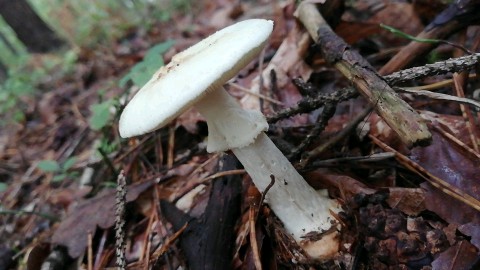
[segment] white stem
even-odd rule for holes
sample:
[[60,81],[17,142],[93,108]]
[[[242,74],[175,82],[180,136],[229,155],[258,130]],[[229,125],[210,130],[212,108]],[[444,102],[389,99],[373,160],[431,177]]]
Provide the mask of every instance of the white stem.
[[[330,211],[338,212],[335,202],[325,195],[321,195],[309,185],[263,131],[269,126],[260,112],[243,110],[233,97],[232,98],[223,88],[212,92],[195,106],[206,119],[209,130],[208,149],[231,149],[236,156],[243,165],[258,189],[263,192],[270,183],[273,175],[275,182],[266,195],[266,201],[278,217],[282,221],[287,232],[291,234],[297,242],[302,244],[304,248],[312,242],[301,238],[308,233],[325,231],[331,228],[335,220]],[[317,253],[328,253],[328,257],[339,248],[333,235],[322,240],[321,248],[316,244],[314,252],[306,251],[313,257],[326,255]],[[247,140],[242,137],[244,133],[248,133]],[[219,148],[217,141],[221,141]]]
[[312,231],[319,232],[330,229],[334,220],[330,214],[329,209],[334,209],[333,201],[326,196],[322,196],[311,187],[295,169],[288,160],[266,135],[263,131],[257,138],[254,143],[242,148],[232,149],[233,152],[246,169],[258,189],[263,192],[271,181],[270,175],[273,175],[275,181],[273,186],[269,190],[266,196],[267,202],[275,213],[284,224],[286,230],[293,235],[296,240],[300,241],[302,236]]

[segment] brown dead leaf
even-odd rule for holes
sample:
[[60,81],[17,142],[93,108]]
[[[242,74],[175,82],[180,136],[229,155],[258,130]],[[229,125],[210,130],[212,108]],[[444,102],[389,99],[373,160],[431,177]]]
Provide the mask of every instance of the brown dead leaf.
[[428,183],[423,183],[420,185],[425,191],[425,205],[428,210],[434,212],[438,215],[443,219],[450,223],[465,224],[471,222],[480,223],[480,212],[452,197],[447,195],[438,189],[434,187]]
[[446,139],[435,130],[434,129],[430,129],[432,133],[432,143],[430,146],[421,148],[416,148],[411,151],[410,158],[419,164],[432,174],[440,178],[459,189],[467,193],[477,199],[480,199],[480,189],[478,184],[480,180],[480,175],[478,172],[478,165],[480,161],[472,157],[460,148],[456,146],[450,141]]
[[461,241],[456,245],[449,248],[444,252],[440,254],[440,256],[432,262],[432,268],[436,270],[457,270],[478,269],[476,268],[472,268],[477,259],[477,251],[475,247],[467,241]]
[[[271,88],[271,81],[270,76],[272,69],[276,74],[276,81],[278,89],[281,89],[278,94],[281,95],[278,99],[288,106],[291,106],[297,103],[301,97],[296,88],[291,82],[291,78],[301,77],[305,80],[308,80],[312,71],[304,62],[303,59],[309,44],[309,39],[308,34],[301,30],[296,26],[291,30],[278,49],[275,55],[268,65],[260,75],[252,81],[251,91],[258,94],[260,93],[262,88],[267,89]],[[260,107],[258,97],[251,95],[247,95],[240,101],[245,108],[252,109],[259,109]],[[260,76],[262,76],[263,86],[261,84]],[[285,91],[288,90],[296,90],[294,91]]]
[[[68,248],[69,255],[74,258],[79,257],[85,249],[87,245],[87,236],[90,231],[94,235],[97,226],[103,229],[113,226],[115,222],[115,190],[109,190],[105,192],[85,201],[73,211],[74,212],[63,221],[55,232],[52,238],[52,243],[64,246]],[[134,184],[127,187],[127,194],[126,198],[128,203],[135,200],[141,193],[153,185],[155,181],[148,181]]]
[[471,238],[470,242],[474,245],[480,250],[480,226],[477,222],[477,224],[471,223],[467,223],[469,224],[465,224],[458,227],[458,230],[464,234],[470,236]]
[[[398,29],[403,32],[413,35],[417,34],[423,30],[423,26],[413,7],[411,3],[390,1],[386,2],[386,6],[369,19],[369,23],[378,24],[382,23],[393,27]],[[405,38],[396,36],[390,33],[385,33],[382,37],[389,41],[393,45],[399,45],[404,44],[408,42]]]
[[337,27],[336,26],[335,32],[341,37],[349,44],[353,44],[364,38],[371,36],[380,32],[380,28],[378,24],[367,23],[363,22],[351,22],[341,21]]
[[390,194],[387,201],[390,207],[399,209],[403,212],[408,215],[418,215],[421,211],[425,210],[425,205],[424,200],[425,202],[424,190],[417,188],[390,188],[389,191]]
[[310,185],[311,185],[316,189],[325,188],[325,186],[332,187],[340,190],[341,194],[347,198],[352,197],[357,194],[371,194],[375,193],[375,190],[368,187],[361,182],[347,175],[336,174],[332,172],[327,169],[318,169],[313,171],[306,173],[304,177]]
[[83,197],[89,193],[93,187],[89,186],[83,186],[85,187],[77,188],[69,188],[59,189],[53,194],[48,198],[48,202],[55,205],[59,205],[66,209],[71,205],[71,203]]
[[[455,116],[430,113],[422,113],[423,117],[431,121],[430,129],[433,139],[431,145],[424,147],[419,147],[409,150],[393,135],[389,127],[375,115],[370,116],[371,130],[372,134],[381,138],[382,141],[406,155],[433,175],[441,179],[462,192],[480,200],[480,189],[478,183],[480,180],[480,174],[478,174],[478,165],[480,161],[476,157],[454,142],[446,138],[435,129],[432,126],[445,130],[463,142],[468,142],[468,133],[464,123],[460,117]],[[474,221],[480,221],[480,213],[469,206],[462,203],[433,187],[427,183],[420,185],[426,190],[425,197],[425,204],[428,209],[435,212],[447,221],[462,224]]]
[[[421,21],[416,13],[412,4],[403,2],[389,1],[354,1],[355,12],[346,12],[342,17],[343,22],[340,24],[341,35],[345,40],[354,41],[368,36],[368,33],[373,34],[378,33],[382,30],[377,26],[381,23],[388,25],[410,34],[414,35],[420,32],[423,28]],[[409,41],[404,38],[398,37],[384,30],[382,35],[375,36],[394,46],[404,44]],[[345,23],[354,23],[345,27]],[[348,26],[351,31],[345,31]]]

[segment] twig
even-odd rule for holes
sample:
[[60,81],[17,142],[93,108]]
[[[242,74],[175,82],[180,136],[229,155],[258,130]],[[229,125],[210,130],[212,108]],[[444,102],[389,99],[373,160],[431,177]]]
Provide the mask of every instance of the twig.
[[102,236],[99,242],[97,247],[95,259],[93,269],[100,269],[100,265],[102,261],[102,254],[104,254],[105,250],[105,246],[109,232],[108,230],[104,230],[102,234]]
[[297,9],[297,15],[311,36],[316,42],[324,57],[327,62],[335,66],[344,76],[350,80],[355,87],[368,101],[373,106],[380,117],[386,122],[405,144],[409,147],[417,145],[425,145],[431,142],[431,135],[425,122],[405,101],[401,99],[387,83],[377,74],[372,66],[362,57],[357,53],[349,48],[347,44],[333,32],[316,8],[312,3],[302,2]]
[[322,160],[318,160],[311,163],[306,167],[301,169],[304,172],[314,170],[318,168],[336,168],[349,166],[353,168],[370,168],[368,169],[377,168],[381,168],[392,167],[396,165],[389,161],[392,161],[396,154],[389,152],[384,152],[382,153],[376,153],[366,156],[361,156],[347,157],[337,158]]
[[282,102],[269,97],[258,93],[256,93],[245,87],[244,87],[237,83],[231,82],[228,85],[233,87],[239,90],[252,95],[260,98],[261,99],[266,100],[272,103],[279,105],[284,105]]
[[464,71],[472,69],[479,65],[480,53],[469,55],[457,58],[450,59],[433,63],[434,64],[427,64],[423,66],[415,67],[399,71],[383,77],[390,85],[411,81],[419,79],[430,76],[443,74]]
[[272,175],[270,175],[271,181],[262,193],[260,201],[257,210],[252,205],[249,210],[249,220],[250,230],[249,237],[254,259],[255,268],[258,270],[262,270],[260,254],[256,237],[256,223],[259,214],[263,205],[265,197],[268,192],[275,182],[275,177]]
[[271,182],[268,184],[261,196],[261,197],[258,210],[257,212],[257,216],[255,220],[258,218],[258,213],[260,212],[260,208],[263,206],[265,198],[268,192],[273,186],[275,183],[275,179],[274,175],[270,175]]
[[255,212],[255,208],[251,207],[250,206],[249,213],[249,223],[250,231],[249,235],[250,243],[252,249],[253,257],[255,268],[257,270],[262,270],[262,266],[261,261],[260,254],[256,237],[256,217],[258,214],[258,212],[256,216]]
[[[462,114],[462,116],[465,122],[469,135],[472,145],[474,150],[478,153],[479,151],[477,135],[478,130],[475,125],[476,121],[474,117],[470,108],[460,103],[460,107]],[[454,73],[453,76],[454,84],[454,88],[458,97],[459,98],[469,100],[465,98],[464,87],[465,87],[465,83],[467,79],[466,73]],[[471,100],[477,104],[477,112],[480,108],[480,103]]]
[[[351,88],[344,88],[334,92],[334,93],[327,95],[319,95],[315,97],[307,97],[298,102],[294,107],[288,108],[281,111],[274,115],[267,118],[268,123],[274,123],[285,118],[287,118],[297,114],[304,113],[308,113],[321,107],[327,102],[338,103],[355,97],[359,94],[356,90],[350,87]],[[315,91],[318,93],[320,91],[310,84],[304,82],[300,79],[294,79],[294,82],[299,88],[308,87],[308,91]]]
[[[408,87],[402,87],[411,90],[429,90],[429,91],[442,88],[445,87],[447,87],[454,84],[454,80],[452,79],[444,79],[444,80],[433,83],[427,84],[428,85],[423,85]],[[478,77],[477,74],[469,74],[468,78],[470,79],[474,79]]]
[[304,168],[309,162],[312,158],[316,157],[322,153],[327,149],[341,140],[347,136],[372,110],[370,106],[353,119],[349,124],[333,137],[324,143],[302,156],[302,159],[298,165],[298,168]]
[[[309,83],[304,82],[297,77],[293,82],[303,94],[309,96],[304,98],[293,107],[287,108],[278,112],[274,115],[267,118],[269,123],[274,123],[285,118],[298,114],[311,112],[321,107],[327,102],[335,101],[340,102],[356,97],[359,93],[354,89],[350,87],[341,89],[331,94],[327,95],[318,94],[317,96],[311,97],[312,94],[319,92],[319,89]],[[465,71],[476,67],[479,63],[480,54],[477,54],[441,61],[423,66],[402,70],[383,77],[391,85],[419,79],[430,76],[443,74],[451,72]],[[426,86],[406,87],[400,89],[392,88],[395,90],[407,91],[414,90],[426,90],[443,87],[449,84],[453,84],[453,80],[450,79]],[[468,78],[476,78],[475,73]]]
[[288,157],[290,159],[294,159],[298,157],[303,151],[307,147],[311,144],[312,140],[318,136],[325,128],[328,123],[328,120],[335,114],[336,108],[337,103],[327,103],[324,107],[322,113],[318,116],[316,125],[306,137],[291,153]]
[[175,139],[175,125],[173,124],[171,124],[168,129],[169,133],[168,139],[167,158],[167,168],[170,169],[173,167],[174,159]]
[[152,260],[159,257],[165,253],[172,245],[181,235],[187,228],[189,224],[187,221],[180,229],[171,236],[167,238],[165,242],[159,250],[155,251],[151,257],[151,261]]
[[87,269],[89,270],[93,270],[93,248],[92,250],[93,242],[93,238],[92,233],[90,230],[88,233],[88,240],[87,257],[88,257],[87,261],[88,261],[87,265]]
[[126,193],[126,181],[123,169],[118,176],[117,181],[116,204],[115,220],[115,224],[116,252],[116,262],[118,267],[122,270],[126,269],[125,246],[125,215]]
[[476,107],[480,109],[480,102],[478,102],[472,99],[464,98],[450,95],[428,91],[422,90],[415,90],[407,88],[396,87],[395,90],[399,91],[400,92],[405,92],[417,95],[421,95],[426,96],[432,99],[445,100],[458,102],[458,103],[471,105]]

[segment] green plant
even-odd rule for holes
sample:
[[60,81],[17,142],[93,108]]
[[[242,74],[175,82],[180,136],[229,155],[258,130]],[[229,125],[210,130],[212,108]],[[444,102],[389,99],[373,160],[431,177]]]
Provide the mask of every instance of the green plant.
[[23,111],[25,106],[21,99],[26,96],[32,95],[36,89],[35,85],[39,78],[44,75],[43,70],[36,69],[28,73],[21,68],[17,69],[12,69],[9,71],[9,75],[7,79],[0,87],[0,113],[2,120],[0,120],[0,125],[4,125],[10,121],[19,122],[24,120],[24,115]]
[[174,45],[175,42],[172,40],[168,40],[154,46],[148,50],[144,57],[142,61],[138,63],[120,80],[119,85],[123,88],[130,79],[134,84],[138,86],[142,86],[147,83],[152,76],[158,68],[164,65],[162,54],[163,54]]
[[8,186],[6,183],[0,182],[0,192],[2,192],[6,190]]
[[173,14],[177,13],[181,13],[185,14],[190,12],[193,1],[189,0],[159,0],[155,1],[147,0],[113,0],[91,1],[57,0],[30,0],[30,2],[42,18],[52,26],[56,31],[60,33],[73,44],[83,47],[88,46],[96,46],[99,44],[108,44],[125,34],[127,30],[135,27],[148,29],[157,22],[170,20]]
[[101,139],[98,147],[99,151],[100,151],[108,155],[109,154],[110,154],[117,150],[119,147],[120,146],[118,141],[111,141],[107,138],[106,137],[102,137]]
[[[0,85],[0,126],[13,122],[22,122],[25,118],[24,112],[27,105],[26,100],[39,92],[37,85],[45,78],[60,77],[73,71],[77,58],[77,54],[74,50],[70,50],[58,56],[46,55],[41,57],[37,56],[34,61],[28,53],[16,57],[18,61],[9,66],[8,78]],[[36,65],[30,65],[35,61]]]
[[69,170],[72,168],[76,161],[76,157],[71,157],[61,164],[54,160],[43,160],[38,163],[37,166],[39,169],[46,173],[53,173],[54,175],[53,179],[51,180],[54,182],[59,182],[64,180],[68,178],[74,178],[78,176],[78,172],[72,171]]
[[93,104],[91,107],[92,115],[89,120],[89,124],[92,130],[100,130],[104,127],[110,122],[111,116],[111,110],[112,106],[114,106],[118,103],[116,99],[111,99],[104,101],[97,104]]

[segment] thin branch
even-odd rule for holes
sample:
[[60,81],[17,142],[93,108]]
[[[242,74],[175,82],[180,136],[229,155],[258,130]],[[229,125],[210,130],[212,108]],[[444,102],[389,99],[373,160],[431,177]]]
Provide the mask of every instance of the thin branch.
[[401,99],[387,83],[383,80],[369,63],[360,55],[349,47],[341,38],[337,36],[323,18],[313,3],[302,2],[297,9],[297,13],[298,17],[318,46],[327,62],[335,66],[355,87],[368,101],[375,109],[378,114],[392,129],[407,146],[424,145],[430,143],[431,139],[431,135],[425,122],[405,101]]
[[344,138],[354,130],[361,121],[373,110],[370,106],[358,115],[344,128],[334,136],[328,140],[324,143],[307,153],[302,157],[302,159],[298,165],[298,168],[303,168],[309,163],[311,159],[317,157],[327,149],[337,143]]
[[115,221],[116,255],[117,257],[116,262],[118,267],[122,270],[126,269],[125,246],[125,216],[126,194],[126,181],[123,169],[118,176],[117,182],[116,203]]
[[291,153],[288,158],[293,159],[297,158],[304,150],[304,149],[310,145],[313,139],[317,137],[323,131],[327,125],[330,118],[332,118],[335,113],[337,103],[329,103],[324,106],[323,112],[318,116],[317,122],[315,126],[310,133],[305,138]]
[[[347,87],[334,92],[334,93],[327,95],[318,94],[318,96],[312,97],[307,97],[298,102],[294,107],[287,108],[279,112],[274,115],[267,118],[268,123],[274,123],[281,120],[292,116],[298,114],[304,113],[308,113],[317,109],[323,106],[327,103],[338,103],[358,96],[358,92],[353,88]],[[304,82],[300,79],[294,79],[294,83],[300,88],[307,88],[313,92],[319,92],[319,90],[312,90],[316,89],[313,85]]]
[[443,61],[436,62],[432,64],[428,64],[424,66],[416,67],[411,68],[392,73],[383,77],[390,85],[411,81],[435,75],[464,71],[469,70],[476,68],[479,64],[480,56],[480,52],[475,54],[469,55],[457,58],[450,59]]

